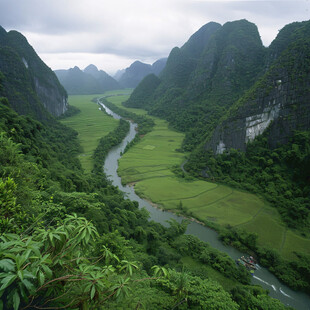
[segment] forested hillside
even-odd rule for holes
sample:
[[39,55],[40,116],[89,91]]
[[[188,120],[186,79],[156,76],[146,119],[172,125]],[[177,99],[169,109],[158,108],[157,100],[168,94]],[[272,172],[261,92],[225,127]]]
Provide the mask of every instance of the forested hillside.
[[133,63],[127,68],[122,71],[120,71],[119,76],[117,73],[117,79],[120,84],[121,85],[126,88],[134,88],[140,83],[143,78],[150,74],[155,74],[156,76],[160,74],[164,68],[166,64],[167,58],[163,58],[158,60],[151,65],[151,64],[142,63],[141,61],[136,61]]
[[0,158],[1,164],[1,243],[0,252],[1,304],[4,309],[48,307],[80,308],[90,307],[114,309],[118,307],[132,309],[142,305],[148,309],[170,309],[179,304],[180,309],[196,308],[208,310],[211,305],[215,309],[246,309],[250,306],[284,309],[280,302],[269,298],[264,290],[249,285],[249,274],[243,267],[239,267],[225,254],[216,251],[194,237],[184,235],[186,222],[179,224],[172,220],[169,229],[147,220],[148,216],[146,210],[139,210],[136,203],[124,199],[122,194],[106,180],[101,168],[104,157],[108,149],[120,141],[127,130],[127,123],[122,121],[116,131],[103,138],[94,154],[95,167],[91,176],[83,175],[77,157],[78,145],[75,132],[58,124],[48,127],[29,117],[19,116],[4,104],[7,100],[1,99],[1,114]]
[[[90,175],[84,174],[77,156],[80,147],[77,138],[77,133],[50,117],[49,122],[43,123],[29,115],[19,115],[10,106],[10,101],[2,96],[0,103],[0,189],[1,216],[0,235],[0,268],[1,294],[0,305],[2,309],[73,308],[137,309],[143,307],[147,309],[190,309],[247,309],[251,307],[285,309],[284,305],[268,296],[265,290],[250,285],[250,276],[245,268],[236,266],[233,260],[194,237],[185,235],[186,222],[178,223],[172,220],[168,228],[147,220],[149,216],[145,210],[139,210],[136,203],[125,199],[118,189],[110,185],[101,167],[108,149],[121,141],[128,129],[128,123],[122,120],[114,131],[102,138],[94,154],[94,169]],[[7,92],[3,78],[0,83],[1,91]]]
[[[298,22],[285,26],[268,48],[263,47],[256,26],[244,20],[226,23],[222,26],[213,23],[205,25],[181,48],[175,48],[171,51],[165,70],[157,79],[151,76],[146,77],[135,90],[125,105],[129,107],[140,107],[148,110],[150,114],[157,115],[168,120],[173,127],[186,133],[183,149],[191,152],[184,169],[194,176],[246,190],[259,195],[268,201],[279,213],[285,226],[292,228],[302,236],[309,239],[310,217],[309,185],[310,145],[309,131],[310,127],[310,97],[309,54],[310,22]],[[290,263],[282,263],[280,254],[273,250],[277,263],[270,256],[266,261],[271,270],[287,283],[291,283],[283,265],[291,265],[296,271],[299,263],[309,265],[310,257],[304,253],[297,253]],[[231,228],[227,242],[243,241],[236,230]],[[265,260],[265,253],[258,247],[254,249]],[[304,270],[299,273],[309,274]],[[204,33],[205,40],[200,39]],[[192,50],[188,52],[190,45]]]
[[[125,106],[146,108],[150,113],[165,118],[176,128],[187,133],[183,145],[184,150],[193,150],[186,168],[197,176],[202,176],[262,194],[277,207],[287,224],[306,232],[309,227],[309,188],[308,167],[309,163],[308,132],[310,127],[309,86],[309,22],[294,23],[283,28],[267,50],[263,47],[256,26],[244,20],[227,23],[223,26],[213,23],[207,24],[194,34],[184,46],[172,50],[165,69],[159,78],[147,76],[134,91]],[[232,148],[246,153],[230,151]]]
[[[309,175],[310,153],[309,149],[310,109],[310,76],[308,71],[310,55],[310,22],[292,24],[285,27],[271,45],[268,51],[268,70],[250,90],[226,112],[206,143],[202,144],[191,156],[189,167],[198,174],[207,170],[208,176],[260,193],[276,206],[287,224],[300,230],[308,235],[310,225],[309,216],[309,206],[310,182]],[[219,156],[208,155],[207,149]]]
[[[175,48],[171,51],[165,68],[160,77],[161,82],[153,88],[152,99],[148,98],[143,105],[152,114],[167,119],[176,129],[187,132],[184,144],[184,150],[190,150],[205,139],[207,132],[212,129],[220,117],[231,105],[237,99],[252,85],[264,66],[264,60],[265,50],[262,44],[257,28],[254,24],[243,20],[227,23],[223,26],[215,23],[208,23],[200,29],[180,48]],[[125,106],[136,107],[134,93]],[[144,92],[142,82],[135,91],[141,88],[140,92]],[[146,93],[150,93],[149,88]]]
[[53,115],[58,116],[64,113],[67,109],[67,93],[61,85],[52,70],[41,60],[33,49],[29,44],[24,36],[16,31],[6,32],[0,25],[0,70],[2,74],[2,83],[4,86],[1,91],[0,95],[8,98],[11,106],[19,113],[24,115],[29,114],[41,120],[49,118],[47,111]]

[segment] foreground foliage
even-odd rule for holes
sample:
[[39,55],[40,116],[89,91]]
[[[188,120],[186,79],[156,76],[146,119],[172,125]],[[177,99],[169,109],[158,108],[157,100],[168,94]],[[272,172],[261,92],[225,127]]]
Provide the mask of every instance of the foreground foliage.
[[[245,153],[239,152],[233,149],[221,155],[216,156],[201,149],[193,153],[186,168],[198,176],[203,169],[208,177],[218,182],[224,182],[232,186],[246,189],[262,196],[278,210],[287,226],[297,230],[304,236],[309,238],[310,219],[309,198],[310,189],[309,185],[310,165],[310,139],[309,132],[298,132],[291,138],[291,143],[283,145],[271,150],[264,135],[259,137],[249,144]],[[295,289],[310,291],[309,282],[310,276],[309,271],[310,257],[306,253],[296,252],[293,260],[289,261],[282,258],[276,250],[265,249],[255,242],[244,242],[243,234],[231,229],[221,235],[229,244],[238,241],[257,253],[261,258],[263,264],[268,267],[281,279]]]
[[[1,121],[0,150],[1,225],[0,258],[0,304],[3,309],[37,309],[78,308],[82,309],[97,308],[114,309],[118,308],[133,309],[139,308],[150,309],[194,308],[207,309],[238,309],[234,296],[238,296],[239,309],[246,309],[246,298],[228,291],[206,275],[198,276],[184,269],[181,259],[183,255],[192,255],[194,260],[200,261],[232,281],[243,292],[252,295],[254,308],[259,305],[260,299],[264,299],[271,306],[274,302],[264,290],[254,294],[254,288],[247,288],[249,283],[248,275],[244,269],[237,267],[229,257],[210,248],[195,238],[183,235],[187,224],[171,221],[169,228],[147,221],[148,215],[145,210],[139,210],[136,203],[125,199],[119,191],[109,183],[104,174],[94,170],[91,176],[84,175],[77,159],[78,146],[75,132],[56,123],[55,127],[48,127],[28,117],[19,116],[4,105],[0,105],[2,116]],[[115,132],[101,141],[105,153],[106,145],[112,145],[126,131],[125,123],[121,122]],[[102,159],[99,145],[100,156],[93,156],[96,162]],[[286,308],[278,302],[280,309]],[[200,257],[201,250],[205,254]]]

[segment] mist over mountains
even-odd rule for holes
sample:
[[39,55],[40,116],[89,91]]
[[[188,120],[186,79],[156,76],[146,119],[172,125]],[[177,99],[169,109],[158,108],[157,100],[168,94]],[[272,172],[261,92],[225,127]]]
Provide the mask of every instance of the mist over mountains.
[[118,70],[113,78],[103,70],[99,70],[96,66],[92,64],[88,66],[83,70],[76,66],[73,68],[66,70],[56,70],[54,71],[62,85],[63,85],[69,95],[84,94],[98,94],[106,91],[127,88],[135,88],[145,76],[152,73],[158,76],[165,66],[167,58],[163,58],[153,63],[152,65],[136,61],[127,68]]
[[104,71],[103,70],[99,70],[96,66],[91,64],[82,70],[76,66],[73,68],[66,70],[55,70],[55,74],[56,74],[60,82],[65,88],[69,95],[84,94],[97,94],[102,93],[109,90],[121,89],[122,87],[119,83]]
[[119,71],[116,73],[115,77],[122,86],[126,88],[134,88],[140,83],[143,78],[149,74],[154,74],[158,76],[162,71],[164,68],[166,64],[167,60],[166,58],[162,58],[153,63],[152,65],[143,63],[139,61],[136,61],[127,68]]

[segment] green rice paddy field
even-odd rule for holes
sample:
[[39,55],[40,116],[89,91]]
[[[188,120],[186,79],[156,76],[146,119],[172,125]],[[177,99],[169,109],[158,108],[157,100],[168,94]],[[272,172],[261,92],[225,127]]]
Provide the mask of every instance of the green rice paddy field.
[[78,138],[80,141],[82,148],[82,152],[79,156],[83,169],[88,173],[92,171],[93,165],[92,155],[99,142],[100,138],[104,136],[117,127],[118,121],[109,116],[104,112],[99,111],[99,106],[95,102],[91,102],[93,98],[103,96],[101,95],[73,95],[69,97],[69,104],[78,108],[81,112],[65,119],[61,120],[62,123],[74,129],[78,132]]
[[[302,237],[292,231],[285,228],[281,221],[277,211],[260,198],[250,193],[234,189],[227,186],[199,180],[188,181],[183,178],[176,177],[171,168],[176,165],[180,165],[185,159],[185,154],[176,151],[181,145],[184,135],[168,128],[168,123],[158,118],[153,118],[156,124],[153,131],[144,136],[140,141],[126,152],[120,160],[118,172],[122,179],[122,183],[134,183],[136,194],[151,201],[163,209],[182,212],[199,220],[213,222],[220,225],[230,225],[239,227],[258,234],[258,242],[262,245],[276,249],[287,258],[294,258],[293,250],[310,253],[310,240]],[[126,100],[126,96],[108,97],[107,99],[119,107],[124,108],[121,103]],[[137,109],[127,109],[138,114],[145,114],[145,110]]]

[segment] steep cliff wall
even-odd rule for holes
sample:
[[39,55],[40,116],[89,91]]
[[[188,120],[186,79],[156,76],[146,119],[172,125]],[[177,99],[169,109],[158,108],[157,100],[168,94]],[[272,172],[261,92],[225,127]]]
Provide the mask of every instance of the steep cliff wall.
[[245,151],[247,143],[251,141],[257,136],[268,130],[268,142],[273,149],[278,144],[286,143],[293,134],[294,130],[306,130],[310,128],[310,74],[309,70],[310,64],[310,22],[306,23],[300,23],[295,32],[295,36],[290,32],[290,36],[286,38],[286,49],[283,50],[283,33],[279,34],[281,40],[281,44],[272,44],[278,48],[272,48],[268,62],[272,63],[264,76],[255,85],[249,92],[236,103],[232,107],[222,119],[221,123],[217,126],[211,138],[206,144],[206,149],[211,149],[216,153],[221,153],[225,150],[233,148]]
[[45,79],[43,83],[39,77],[34,76],[33,78],[36,92],[42,103],[49,113],[55,116],[59,116],[64,113],[65,113],[68,108],[67,94],[55,83],[55,79],[51,76],[49,79]]
[[1,94],[8,97],[10,103],[15,110],[21,114],[31,114],[39,119],[47,118],[45,109],[54,116],[59,116],[67,110],[68,105],[66,92],[59,82],[56,76],[53,72],[39,57],[34,50],[29,44],[24,36],[15,31],[7,32],[1,27],[0,40],[0,70],[4,76],[4,89]]

